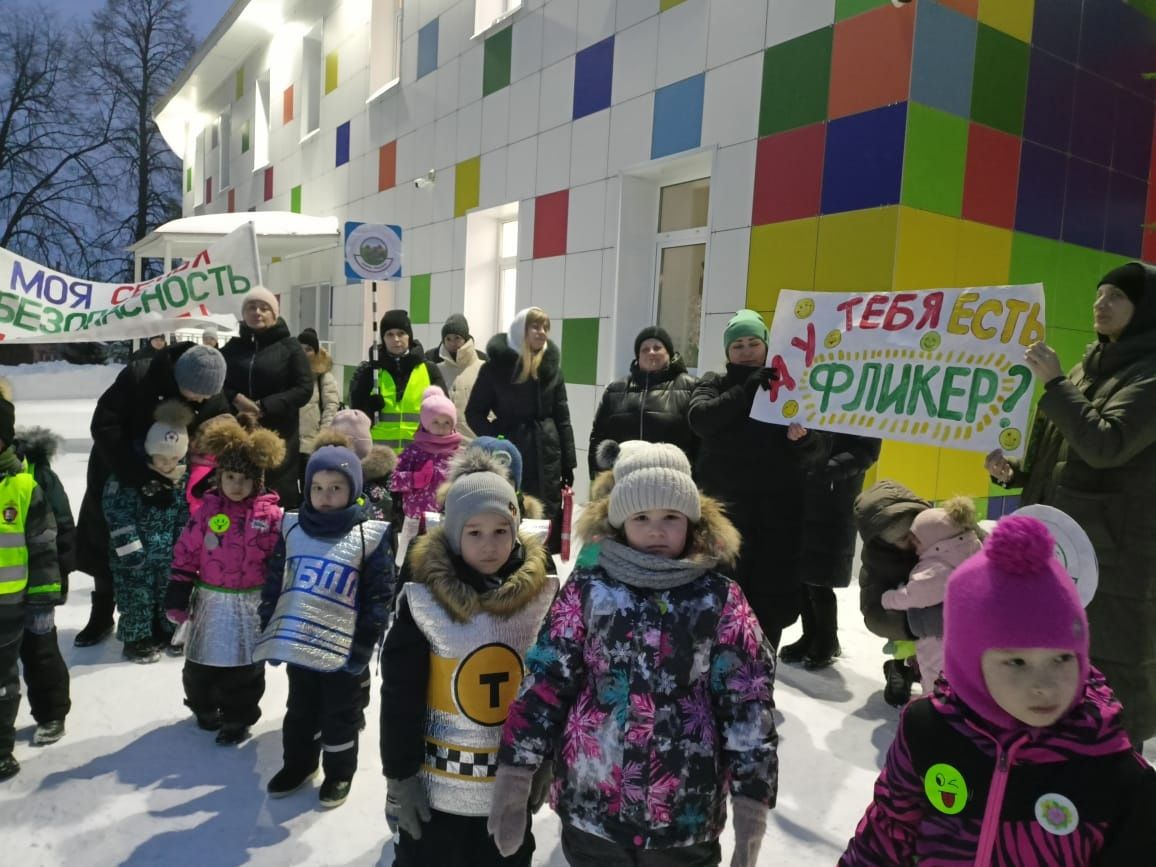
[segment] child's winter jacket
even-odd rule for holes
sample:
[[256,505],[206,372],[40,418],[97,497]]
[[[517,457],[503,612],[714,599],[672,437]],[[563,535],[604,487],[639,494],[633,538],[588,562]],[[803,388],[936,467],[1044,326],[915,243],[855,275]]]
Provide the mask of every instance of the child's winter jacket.
[[912,517],[925,509],[931,508],[931,504],[900,484],[886,480],[875,484],[856,499],[854,509],[856,525],[863,542],[860,560],[861,566],[858,581],[860,588],[860,610],[867,628],[880,637],[893,640],[910,640],[916,637],[911,631],[904,612],[886,610],[881,603],[882,593],[906,582],[918,559],[914,551],[902,549],[883,540],[884,530],[895,521],[904,520],[909,524]]
[[1127,867],[1151,863],[1156,847],[1156,773],[1133,750],[1119,722],[1121,708],[1101,675],[1093,669],[1081,703],[1054,725],[1046,728],[997,729],[973,712],[941,681],[934,696],[908,704],[876,785],[874,798],[840,862],[840,867],[944,867],[955,866],[1041,867],[1045,865]]
[[425,512],[438,512],[437,491],[447,477],[449,465],[454,456],[454,452],[433,453],[423,449],[416,439],[402,454],[391,477],[390,486],[393,492],[402,494],[404,517],[421,519]]
[[[884,608],[890,610],[929,609],[939,607],[939,615],[933,619],[938,622],[938,631],[932,625],[927,631],[929,635],[942,636],[942,605],[948,578],[953,571],[982,547],[982,543],[974,531],[968,530],[932,545],[925,550],[912,571],[908,581],[905,585],[883,592],[881,599]],[[918,637],[926,637],[923,630],[913,628],[916,624],[910,623]]]
[[773,806],[777,791],[777,738],[772,717],[774,656],[739,586],[713,569],[718,562],[734,561],[739,537],[714,500],[702,497],[702,520],[695,526],[690,557],[681,561],[657,558],[613,541],[607,520],[608,498],[588,504],[579,523],[580,536],[598,541],[597,564],[578,568],[563,588],[527,658],[527,676],[506,720],[499,763],[535,767],[553,757],[556,775],[550,800],[565,823],[628,848],[669,848],[717,839],[725,824],[727,792]]

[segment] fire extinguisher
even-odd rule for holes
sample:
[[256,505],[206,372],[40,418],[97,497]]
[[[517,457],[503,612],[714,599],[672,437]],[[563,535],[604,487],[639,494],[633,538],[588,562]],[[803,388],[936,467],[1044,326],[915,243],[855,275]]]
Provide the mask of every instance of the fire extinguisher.
[[567,486],[562,488],[561,494],[562,500],[561,549],[560,553],[563,561],[569,561],[571,548],[571,532],[573,513],[573,491],[571,487]]

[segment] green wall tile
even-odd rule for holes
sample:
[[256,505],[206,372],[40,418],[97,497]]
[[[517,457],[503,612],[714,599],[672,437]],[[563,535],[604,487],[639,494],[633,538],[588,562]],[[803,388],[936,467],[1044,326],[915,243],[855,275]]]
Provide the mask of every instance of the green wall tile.
[[961,216],[968,133],[968,122],[964,119],[915,103],[909,103],[908,110],[901,202],[912,207],[954,217]]
[[686,1],[684,0],[660,0],[660,12],[664,12]]
[[564,319],[562,333],[562,365],[565,378],[568,383],[591,385],[596,384],[599,335],[599,318],[587,318],[585,319]]
[[840,21],[849,18],[878,7],[890,5],[890,0],[836,0],[835,20]]
[[759,137],[823,121],[827,116],[833,33],[833,28],[826,27],[766,49],[764,57],[759,125]]
[[1048,327],[1047,332],[1047,342],[1056,352],[1065,371],[1069,371],[1074,365],[1081,361],[1088,345],[1095,341],[1094,331],[1088,330],[1078,330]]
[[510,85],[511,71],[512,39],[513,27],[507,27],[485,40],[484,48],[483,88],[482,93],[486,96]]
[[1030,54],[1030,48],[1026,43],[980,22],[978,27],[972,95],[971,118],[976,121],[1014,135],[1022,135]]
[[291,193],[291,202],[290,204],[291,212],[296,213],[302,213],[302,188],[300,184],[292,188]]
[[242,124],[240,133],[241,137],[241,153],[247,153],[250,148],[250,121],[247,120]]
[[431,275],[426,273],[421,275],[413,275],[410,280],[410,305],[409,310],[411,321],[416,324],[428,324],[430,320]]
[[240,100],[244,95],[244,88],[245,82],[244,73],[245,73],[243,66],[235,71],[235,100]]
[[191,192],[192,188],[193,173],[193,169],[191,167],[186,169],[186,179],[185,192]]

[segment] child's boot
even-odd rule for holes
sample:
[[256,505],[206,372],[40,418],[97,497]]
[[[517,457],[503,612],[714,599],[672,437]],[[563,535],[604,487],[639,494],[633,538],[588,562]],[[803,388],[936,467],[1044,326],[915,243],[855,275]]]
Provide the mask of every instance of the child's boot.
[[147,638],[125,643],[122,654],[124,659],[139,664],[149,664],[157,662],[160,657],[156,644],[152,638]]
[[241,744],[250,737],[250,730],[248,726],[240,723],[230,723],[226,722],[221,727],[216,738],[216,744],[224,746],[232,746]]
[[33,746],[45,746],[59,741],[65,735],[65,724],[63,720],[53,720],[38,724],[33,735],[32,742]]
[[267,794],[273,798],[283,798],[296,791],[316,775],[318,769],[302,770],[288,767],[284,767],[267,783]]
[[348,797],[351,787],[351,781],[327,778],[323,781],[320,791],[320,805],[324,808],[329,809],[337,807],[344,803]]
[[11,754],[0,759],[0,782],[6,781],[19,773],[20,769],[20,765]]
[[914,679],[910,670],[903,660],[892,659],[885,662],[883,668],[886,681],[884,692],[884,699],[890,706],[900,708],[906,705],[910,699],[912,683]]

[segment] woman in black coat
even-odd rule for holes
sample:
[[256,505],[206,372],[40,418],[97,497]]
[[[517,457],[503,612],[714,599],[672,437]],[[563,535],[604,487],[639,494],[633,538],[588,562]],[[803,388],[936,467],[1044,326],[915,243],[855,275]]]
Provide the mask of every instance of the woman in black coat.
[[151,358],[131,362],[97,401],[90,428],[93,445],[87,465],[87,484],[78,519],[76,539],[76,568],[94,577],[92,607],[88,624],[77,634],[74,644],[83,647],[99,643],[111,634],[115,607],[112,575],[109,564],[109,534],[100,499],[108,476],[113,473],[128,485],[156,491],[155,497],[171,496],[172,481],[151,471],[142,445],[158,405],[168,399],[179,398],[194,411],[194,420],[188,429],[191,437],[202,422],[230,411],[221,391],[226,371],[225,361],[217,350],[184,342],[165,347]]
[[561,530],[561,489],[573,485],[576,462],[574,439],[558,346],[548,339],[550,324],[549,316],[539,308],[530,307],[516,315],[506,335],[496,334],[487,345],[488,360],[481,367],[466,409],[467,423],[477,436],[502,436],[518,447],[523,459],[522,491],[541,500],[551,521],[550,549],[554,554],[560,550]]
[[827,458],[827,435],[808,432],[799,425],[772,425],[750,419],[753,403],[774,378],[772,370],[766,367],[768,329],[758,313],[743,309],[729,322],[723,338],[727,354],[726,374],[706,373],[692,393],[688,418],[692,431],[701,439],[695,474],[702,491],[726,503],[728,516],[742,535],[740,558],[732,576],[743,590],[769,641],[777,650],[782,630],[799,616],[798,560],[801,549],[803,483],[806,470]]
[[803,634],[800,640],[781,649],[779,658],[784,662],[803,662],[805,667],[812,670],[829,666],[841,653],[837,632],[837,602],[834,589],[847,587],[850,583],[856,543],[854,504],[861,491],[867,471],[878,460],[882,440],[843,433],[830,434],[830,455],[825,466],[817,467],[804,481],[802,550],[799,563],[800,601]]
[[239,417],[244,421],[258,424],[278,434],[286,444],[286,457],[282,465],[267,475],[266,486],[279,494],[282,507],[289,509],[296,508],[300,501],[297,477],[299,457],[299,411],[313,396],[313,376],[309,361],[302,347],[279,314],[278,302],[270,291],[259,286],[248,293],[242,309],[242,322],[239,335],[231,339],[221,351],[228,365],[224,392]]
[[588,461],[591,480],[600,472],[596,457],[598,445],[605,440],[620,442],[631,440],[672,443],[683,450],[693,466],[696,453],[696,440],[687,419],[691,395],[697,381],[688,372],[680,356],[675,352],[669,332],[658,326],[649,326],[641,331],[635,339],[635,357],[629,375],[608,385],[595,414],[590,439]]

